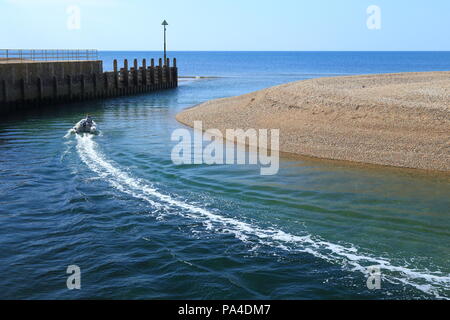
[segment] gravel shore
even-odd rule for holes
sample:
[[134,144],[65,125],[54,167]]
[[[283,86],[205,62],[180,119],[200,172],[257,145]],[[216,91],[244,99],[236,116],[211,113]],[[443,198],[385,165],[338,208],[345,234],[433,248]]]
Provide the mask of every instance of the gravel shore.
[[222,130],[240,128],[244,129],[255,128],[280,129],[280,151],[320,158],[332,159],[391,166],[443,171],[450,171],[450,72],[428,72],[424,73],[406,73],[324,78],[296,82],[270,88],[241,96],[210,101],[195,107],[183,111],[176,116],[177,120],[191,127],[194,121],[203,121],[203,129],[216,128]]

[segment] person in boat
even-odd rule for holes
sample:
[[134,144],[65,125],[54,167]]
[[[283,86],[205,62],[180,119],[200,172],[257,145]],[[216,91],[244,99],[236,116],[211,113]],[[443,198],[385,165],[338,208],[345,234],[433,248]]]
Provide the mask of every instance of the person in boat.
[[86,120],[85,118],[82,125],[83,127],[84,128],[89,127],[89,129],[92,125],[93,121],[90,115],[89,114],[86,116]]
[[85,119],[83,119],[74,127],[75,131],[79,133],[82,132],[88,132],[92,133],[96,131],[96,125],[91,116],[88,114]]

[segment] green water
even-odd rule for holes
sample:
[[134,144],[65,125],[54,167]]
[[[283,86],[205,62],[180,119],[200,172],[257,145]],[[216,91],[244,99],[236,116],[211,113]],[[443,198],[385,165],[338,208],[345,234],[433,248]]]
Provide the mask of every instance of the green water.
[[[184,127],[173,118],[180,110],[213,98],[243,93],[278,83],[311,77],[300,72],[295,75],[237,76],[181,83],[180,88],[159,93],[62,106],[23,113],[2,121],[0,128],[0,272],[1,298],[53,298],[212,299],[373,299],[448,298],[450,294],[449,206],[450,180],[446,175],[387,168],[358,166],[329,161],[281,158],[279,174],[272,176],[260,176],[259,166],[219,165],[173,165],[170,155],[175,143],[169,139],[173,130]],[[97,136],[64,135],[88,111],[95,118],[102,132]],[[71,291],[66,288],[66,267],[72,264],[79,265],[82,273],[82,290]],[[366,283],[368,266],[379,266],[381,273],[381,290],[369,290]]]

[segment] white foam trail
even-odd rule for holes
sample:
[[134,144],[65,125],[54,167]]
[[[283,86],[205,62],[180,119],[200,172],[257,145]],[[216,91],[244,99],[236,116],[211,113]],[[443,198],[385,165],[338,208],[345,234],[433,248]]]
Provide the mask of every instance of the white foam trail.
[[77,136],[77,150],[82,161],[94,172],[118,190],[143,200],[158,209],[170,209],[177,208],[176,212],[185,217],[200,220],[209,229],[219,229],[223,232],[234,234],[240,240],[247,241],[251,238],[265,245],[274,246],[286,250],[294,249],[300,252],[306,252],[332,263],[337,263],[354,271],[359,271],[366,274],[368,266],[379,266],[383,274],[383,279],[393,283],[401,283],[412,286],[425,293],[433,295],[437,298],[449,298],[441,296],[440,290],[450,288],[450,276],[440,273],[410,269],[406,267],[392,265],[388,259],[380,258],[362,254],[354,247],[348,247],[331,243],[310,235],[300,236],[290,234],[274,228],[262,228],[236,219],[223,216],[185,202],[175,199],[168,195],[163,194],[155,188],[142,180],[136,179],[116,167],[96,150],[97,146],[93,139],[92,135]]
[[71,135],[75,133],[75,130],[72,128],[71,130],[70,128],[64,136],[65,139],[68,139]]

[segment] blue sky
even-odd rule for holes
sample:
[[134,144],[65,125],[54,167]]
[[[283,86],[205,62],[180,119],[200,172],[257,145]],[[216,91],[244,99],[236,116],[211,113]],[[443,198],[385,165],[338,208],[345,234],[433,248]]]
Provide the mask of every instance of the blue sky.
[[[450,50],[450,0],[444,0],[277,0],[131,0],[0,0],[0,48],[88,48],[112,50],[160,50],[162,46],[162,20],[167,19],[168,23],[168,50],[266,50],[270,51],[361,50]],[[381,30],[370,30],[366,23],[369,16],[366,11],[370,5],[377,5],[381,11]],[[68,28],[68,21],[78,21],[68,8],[74,5],[80,9],[80,26]]]

